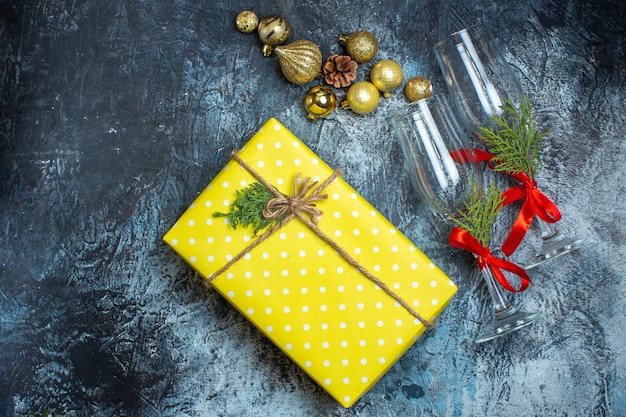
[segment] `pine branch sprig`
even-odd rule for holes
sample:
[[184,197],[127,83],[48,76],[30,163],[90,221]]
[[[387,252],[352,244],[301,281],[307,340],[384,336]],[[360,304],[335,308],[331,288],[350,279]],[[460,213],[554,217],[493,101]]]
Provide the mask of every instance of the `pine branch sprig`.
[[255,235],[260,231],[270,226],[275,223],[282,221],[285,216],[274,219],[267,219],[262,214],[263,210],[269,201],[275,197],[269,189],[259,182],[255,182],[241,190],[236,191],[237,196],[235,200],[231,205],[229,213],[214,212],[214,217],[227,217],[230,221],[230,226],[236,229],[239,225],[244,227],[253,226]]
[[524,95],[521,100],[518,110],[508,98],[502,107],[504,113],[491,118],[496,128],[479,126],[481,136],[490,152],[496,155],[493,161],[495,171],[513,174],[525,173],[533,180],[541,166],[540,154],[542,141],[549,132],[539,130],[533,114],[533,109],[528,96]]
[[465,210],[459,211],[456,217],[452,218],[453,222],[461,228],[467,231],[485,247],[490,245],[492,229],[497,217],[503,206],[504,198],[494,183],[491,183],[485,192],[479,190],[475,183],[473,183],[471,193],[464,203]]
[[28,417],[61,417],[61,415],[59,414],[53,414],[47,410],[44,411],[44,412],[40,414],[40,413],[29,412],[28,415]]

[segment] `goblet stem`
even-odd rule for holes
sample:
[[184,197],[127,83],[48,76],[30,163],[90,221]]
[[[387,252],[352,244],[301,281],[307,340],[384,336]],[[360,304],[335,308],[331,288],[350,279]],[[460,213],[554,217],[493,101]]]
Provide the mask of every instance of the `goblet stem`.
[[535,312],[525,312],[517,310],[508,299],[504,291],[496,282],[490,268],[486,267],[481,269],[482,275],[492,299],[494,310],[494,318],[488,322],[484,323],[478,335],[474,341],[476,344],[492,340],[510,333],[529,325],[533,323],[543,316],[543,313]]
[[559,233],[556,228],[554,224],[555,223],[550,223],[546,222],[539,218],[537,218],[541,232],[541,235],[542,239],[548,239],[553,237]]
[[542,240],[542,245],[535,257],[534,261],[524,267],[527,270],[538,266],[547,261],[571,252],[589,243],[589,239],[572,237],[566,236],[559,231],[554,224],[546,222],[537,217],[538,223],[540,228]]
[[506,296],[503,289],[497,285],[494,279],[491,269],[487,268],[483,268],[481,271],[484,280],[487,286],[488,290],[493,302],[494,310],[496,316],[501,315],[508,311],[514,308]]

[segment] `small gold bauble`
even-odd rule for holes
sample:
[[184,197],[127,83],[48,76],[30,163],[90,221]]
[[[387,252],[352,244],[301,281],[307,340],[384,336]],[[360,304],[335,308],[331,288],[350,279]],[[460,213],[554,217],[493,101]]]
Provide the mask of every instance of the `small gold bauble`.
[[341,107],[345,109],[350,109],[356,113],[362,115],[370,113],[375,110],[379,102],[379,91],[372,83],[365,81],[362,81],[352,84],[347,93],[346,99],[341,103]]
[[261,20],[258,25],[257,29],[259,37],[264,46],[263,47],[263,53],[266,57],[271,55],[274,47],[279,45],[283,45],[289,38],[291,31],[290,26],[286,19],[278,15],[271,15]]
[[239,13],[236,18],[236,25],[239,31],[243,33],[251,33],[257,30],[258,25],[259,21],[258,17],[253,11],[246,10]]
[[278,57],[282,73],[289,81],[295,84],[304,84],[311,81],[320,74],[322,65],[322,54],[319,48],[314,42],[306,40],[297,40],[287,45],[281,46],[277,46],[273,49]]
[[358,63],[364,63],[370,61],[375,57],[378,51],[378,42],[375,36],[371,32],[363,30],[364,31],[359,31],[352,34],[344,34],[340,35],[339,40],[340,44],[345,45],[348,54],[352,59]]
[[381,60],[375,64],[371,71],[370,76],[371,81],[376,87],[376,88],[382,92],[384,97],[387,98],[391,97],[393,91],[394,91],[402,84],[403,78],[403,72],[401,67],[397,62],[390,60]]
[[417,101],[422,99],[429,98],[432,94],[432,86],[430,81],[426,78],[421,76],[417,76],[408,80],[404,88],[404,92],[407,99],[411,102]]
[[308,114],[307,118],[313,122],[319,118],[325,118],[331,115],[335,110],[337,103],[337,99],[335,93],[328,87],[322,85],[311,88],[304,97],[304,107]]

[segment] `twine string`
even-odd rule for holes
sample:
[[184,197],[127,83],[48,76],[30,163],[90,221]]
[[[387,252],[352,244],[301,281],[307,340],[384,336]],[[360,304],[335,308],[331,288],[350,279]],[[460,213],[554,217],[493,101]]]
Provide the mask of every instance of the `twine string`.
[[252,250],[293,219],[297,218],[311,229],[314,233],[331,247],[352,266],[394,299],[412,315],[426,326],[433,326],[434,323],[424,318],[416,311],[401,297],[390,288],[381,280],[370,272],[347,253],[344,249],[321,230],[317,226],[318,220],[322,213],[316,206],[314,202],[327,199],[327,194],[322,194],[326,187],[336,179],[341,174],[340,170],[336,170],[318,186],[318,181],[312,181],[308,176],[301,181],[299,173],[295,180],[293,196],[286,196],[279,191],[234,152],[230,156],[270,191],[275,197],[268,202],[263,211],[263,216],[269,219],[277,219],[285,216],[281,221],[276,223],[222,267],[208,277],[209,284]]

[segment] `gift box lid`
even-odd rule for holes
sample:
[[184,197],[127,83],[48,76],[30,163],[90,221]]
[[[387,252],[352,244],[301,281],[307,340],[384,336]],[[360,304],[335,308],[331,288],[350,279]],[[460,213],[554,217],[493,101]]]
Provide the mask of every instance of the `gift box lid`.
[[[344,407],[352,406],[396,362],[428,327],[403,306],[403,301],[425,320],[432,321],[445,307],[456,292],[456,285],[394,226],[339,176],[322,191],[329,198],[315,203],[320,212],[316,232],[297,217],[281,227],[252,249],[246,252],[262,233],[240,226],[233,228],[227,217],[215,217],[216,212],[227,213],[240,190],[258,181],[252,173],[235,160],[230,160],[166,234],[164,240],[219,292]],[[321,182],[333,175],[333,170],[276,119],[269,119],[236,156],[281,193],[292,196],[296,178],[308,177]],[[346,256],[377,278],[385,289],[370,279],[346,260]],[[319,232],[330,237],[335,247],[319,237]],[[225,265],[227,270],[215,276]]]

